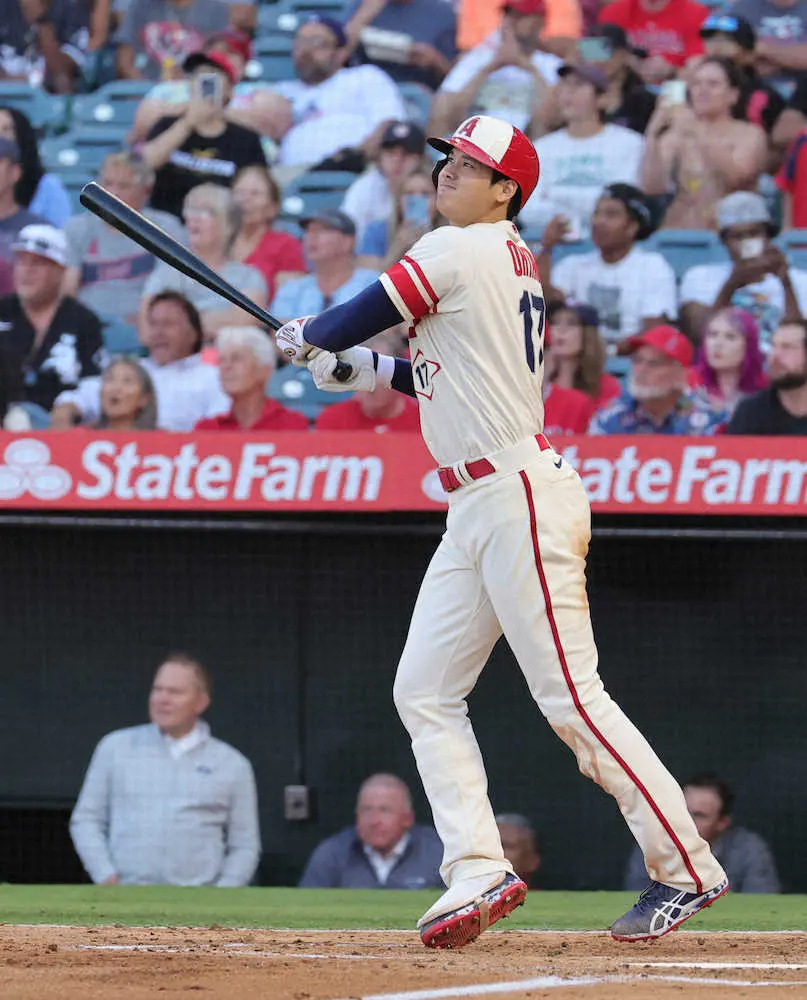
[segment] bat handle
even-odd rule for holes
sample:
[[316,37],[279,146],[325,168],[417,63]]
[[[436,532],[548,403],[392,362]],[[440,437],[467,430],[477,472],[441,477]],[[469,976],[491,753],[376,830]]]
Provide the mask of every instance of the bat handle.
[[352,365],[344,361],[338,360],[333,373],[333,377],[338,381],[343,383],[350,379],[353,373]]

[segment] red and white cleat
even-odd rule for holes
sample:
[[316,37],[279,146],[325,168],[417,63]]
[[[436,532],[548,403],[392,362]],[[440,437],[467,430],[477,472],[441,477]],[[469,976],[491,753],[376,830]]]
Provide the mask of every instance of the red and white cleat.
[[433,918],[429,918],[429,911],[418,924],[422,941],[426,947],[438,949],[453,949],[460,948],[472,942],[484,931],[524,903],[527,893],[527,885],[514,874],[506,873],[496,883],[466,902]]

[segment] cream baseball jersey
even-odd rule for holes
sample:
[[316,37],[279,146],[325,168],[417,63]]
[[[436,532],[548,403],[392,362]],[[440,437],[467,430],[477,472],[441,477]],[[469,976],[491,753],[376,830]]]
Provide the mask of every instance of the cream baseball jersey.
[[415,390],[419,401],[423,438],[436,461],[442,466],[494,453],[540,432],[543,425],[542,383],[545,303],[534,257],[511,221],[479,223],[462,228],[446,226],[423,236],[400,261],[383,274],[380,280],[399,313],[411,323],[410,356]]

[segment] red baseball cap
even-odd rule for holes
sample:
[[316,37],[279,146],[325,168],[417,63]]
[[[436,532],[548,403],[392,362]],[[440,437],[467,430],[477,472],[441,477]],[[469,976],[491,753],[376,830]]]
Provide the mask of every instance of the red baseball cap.
[[686,336],[670,325],[661,325],[652,328],[643,333],[630,338],[620,347],[619,354],[633,354],[640,346],[650,346],[685,367],[689,367],[692,363],[694,354],[693,346]]
[[208,38],[205,44],[205,51],[209,51],[211,47],[217,44],[226,46],[230,51],[240,55],[246,63],[252,58],[252,46],[250,36],[245,32],[231,27],[215,33]]
[[501,7],[506,11],[510,11],[525,16],[544,14],[546,9],[545,0],[505,0]]

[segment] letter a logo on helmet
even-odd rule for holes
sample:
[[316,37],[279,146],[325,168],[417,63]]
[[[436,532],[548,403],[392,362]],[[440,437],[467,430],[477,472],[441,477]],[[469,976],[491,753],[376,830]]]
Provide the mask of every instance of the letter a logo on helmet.
[[538,155],[533,145],[523,132],[501,119],[482,115],[467,118],[456,130],[453,135],[447,138],[430,137],[428,141],[431,146],[447,156],[453,147],[468,156],[500,172],[517,183],[521,193],[523,207],[536,188],[540,171]]

